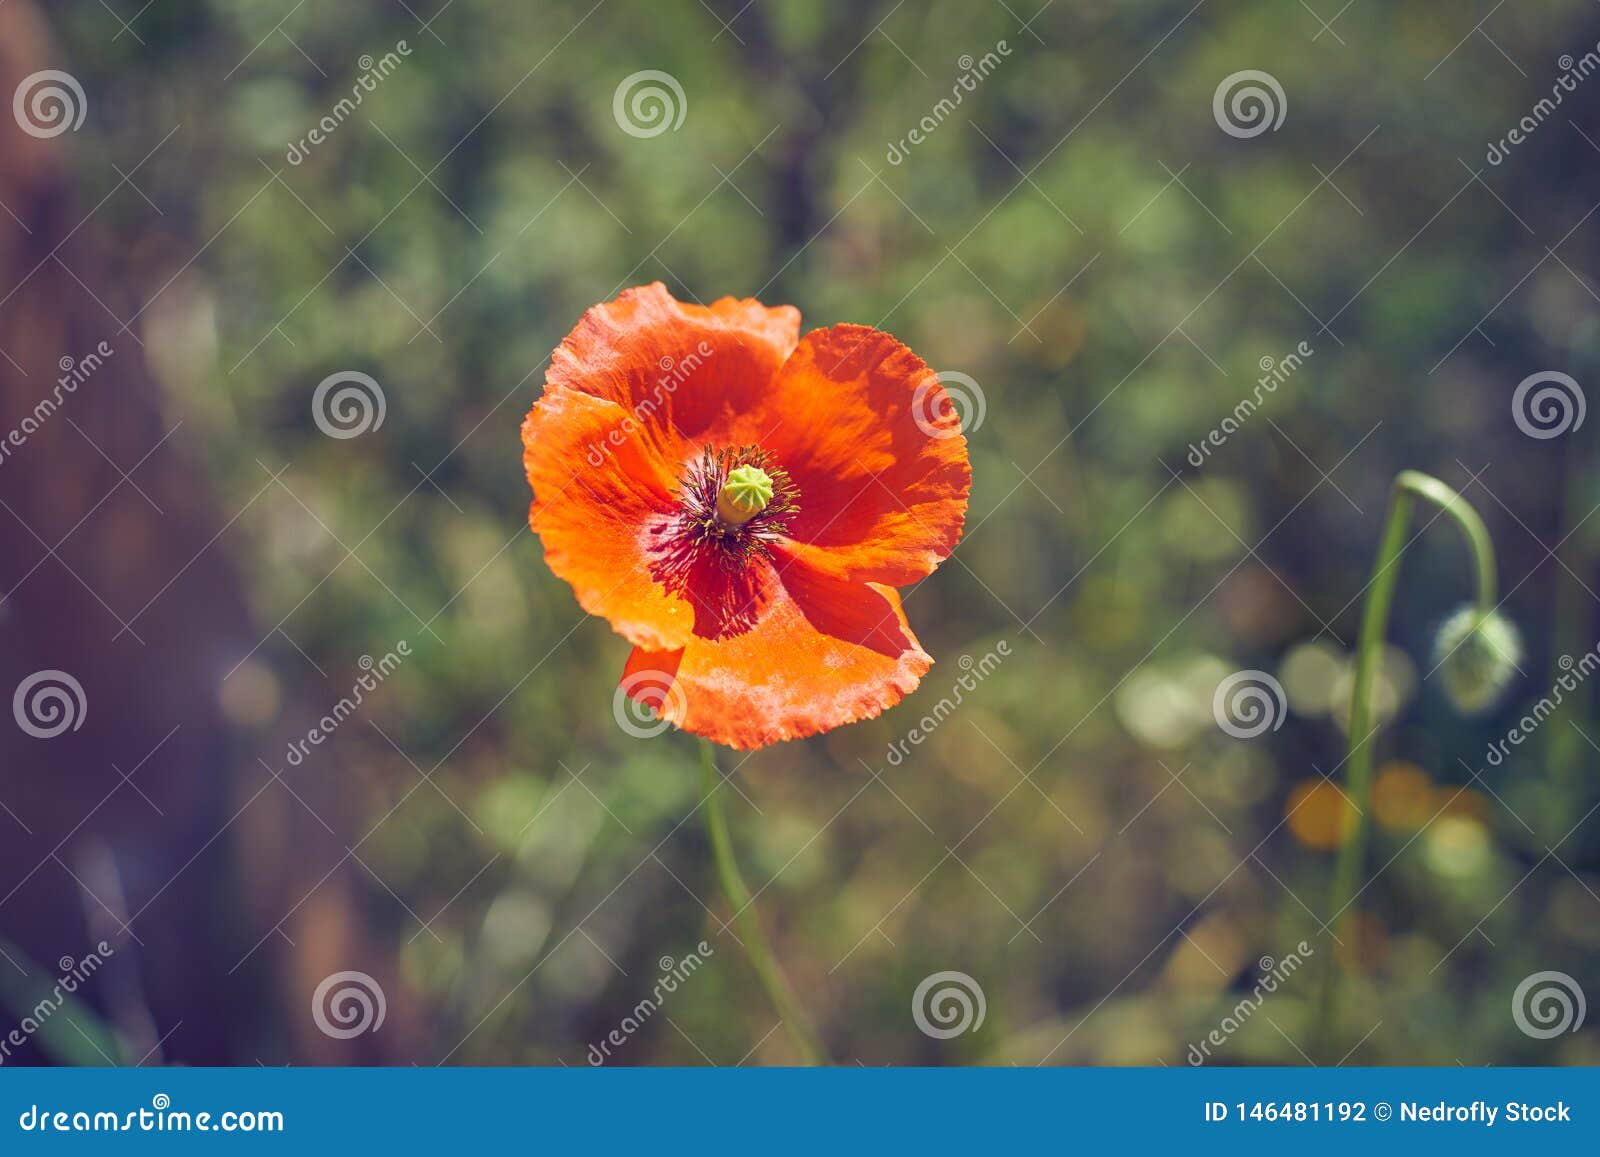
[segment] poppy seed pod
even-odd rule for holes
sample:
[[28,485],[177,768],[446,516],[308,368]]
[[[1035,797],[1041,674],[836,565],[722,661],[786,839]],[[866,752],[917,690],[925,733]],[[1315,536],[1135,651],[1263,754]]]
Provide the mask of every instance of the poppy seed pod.
[[718,494],[717,513],[724,522],[732,526],[741,526],[768,507],[773,498],[774,491],[773,482],[766,472],[754,465],[745,465],[732,469]]
[[1498,701],[1516,672],[1522,653],[1519,632],[1510,620],[1494,611],[1485,612],[1470,606],[1454,612],[1441,625],[1435,643],[1435,660],[1446,694],[1457,709],[1467,715],[1487,711]]

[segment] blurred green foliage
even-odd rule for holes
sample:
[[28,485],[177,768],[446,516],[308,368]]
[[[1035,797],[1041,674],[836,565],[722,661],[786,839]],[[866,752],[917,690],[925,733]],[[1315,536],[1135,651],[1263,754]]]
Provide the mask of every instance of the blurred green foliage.
[[[730,821],[767,926],[836,1059],[859,1063],[1183,1063],[1184,1054],[1301,938],[1324,953],[1329,821],[1284,814],[1342,759],[1336,696],[1391,477],[1413,466],[1459,486],[1490,523],[1529,657],[1504,709],[1468,723],[1452,715],[1428,674],[1430,631],[1472,592],[1459,542],[1430,530],[1406,560],[1393,631],[1395,717],[1378,750],[1423,770],[1422,804],[1377,827],[1368,887],[1340,953],[1353,975],[1343,1023],[1352,1062],[1434,1064],[1595,1063],[1594,1030],[1541,1042],[1517,1031],[1508,1002],[1525,974],[1560,968],[1600,995],[1594,754],[1600,734],[1589,699],[1495,769],[1482,754],[1550,684],[1553,660],[1594,646],[1591,429],[1535,441],[1510,421],[1511,390],[1537,369],[1595,380],[1600,88],[1582,88],[1497,168],[1483,155],[1600,36],[1592,3],[1541,0],[1537,19],[1487,5],[1179,2],[818,4],[805,0],[291,5],[283,0],[153,5],[117,38],[93,3],[53,14],[96,111],[77,143],[86,205],[115,191],[118,164],[153,203],[122,189],[98,214],[157,296],[139,325],[215,484],[266,640],[251,662],[249,717],[314,720],[373,656],[407,639],[415,652],[330,747],[294,775],[339,774],[374,874],[365,916],[393,950],[425,1031],[417,1062],[575,1064],[648,993],[659,964],[706,939],[717,953],[622,1050],[618,1063],[780,1062],[793,1057],[723,925],[697,818],[692,743],[629,738],[610,712],[626,644],[580,610],[528,531],[518,432],[551,350],[589,305],[656,278],[686,300],[745,295],[799,306],[808,328],[847,320],[891,330],[937,368],[972,375],[988,406],[971,440],[975,483],[965,542],[905,606],[936,665],[916,695],[878,720],[737,759]],[[1314,984],[1293,979],[1217,1053],[1216,1063],[1302,1063]],[[1289,684],[1293,709],[1281,730],[1239,741],[1211,720],[1212,689],[1239,668],[1272,670]],[[909,1002],[920,979],[943,968],[970,973],[988,997],[982,1030],[939,1042],[915,1030]],[[383,427],[351,441],[322,437],[310,417],[312,389],[338,369],[373,374],[388,399]],[[1287,95],[1283,127],[1245,140],[1219,131],[1212,94],[1240,69],[1269,71]],[[618,129],[612,94],[639,69],[670,72],[688,101],[682,128],[643,140]],[[1002,639],[1012,655],[898,766],[886,751]],[[1314,353],[1197,469],[1186,455],[1302,340]],[[297,166],[285,153],[402,40],[411,53]],[[898,166],[885,155],[1000,40],[1010,53]]]

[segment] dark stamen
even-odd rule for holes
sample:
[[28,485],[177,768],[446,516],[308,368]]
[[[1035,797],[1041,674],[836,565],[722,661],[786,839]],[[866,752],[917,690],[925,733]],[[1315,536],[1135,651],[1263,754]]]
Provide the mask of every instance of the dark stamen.
[[[755,560],[770,557],[770,543],[788,532],[789,519],[798,511],[797,491],[787,472],[775,464],[770,453],[754,446],[718,449],[705,448],[700,458],[689,465],[674,492],[680,506],[677,515],[660,531],[650,575],[696,608],[696,633],[712,638],[739,634],[753,626],[761,606],[765,574],[751,565]],[[762,470],[772,483],[772,498],[765,508],[740,525],[731,525],[718,514],[718,498],[733,471],[747,465]]]

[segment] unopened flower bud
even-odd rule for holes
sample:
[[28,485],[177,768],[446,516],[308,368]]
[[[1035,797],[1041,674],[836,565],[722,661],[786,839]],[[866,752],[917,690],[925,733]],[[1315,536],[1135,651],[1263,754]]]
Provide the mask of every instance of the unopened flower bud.
[[1449,616],[1440,627],[1435,644],[1435,662],[1447,696],[1458,710],[1466,714],[1476,714],[1489,709],[1497,702],[1515,674],[1522,655],[1519,633],[1512,622],[1495,611],[1484,612],[1475,607],[1465,607]]

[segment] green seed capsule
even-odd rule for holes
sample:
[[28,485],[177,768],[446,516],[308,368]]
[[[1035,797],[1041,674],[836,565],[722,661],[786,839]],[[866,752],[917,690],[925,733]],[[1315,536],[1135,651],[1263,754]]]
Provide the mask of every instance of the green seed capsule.
[[1465,607],[1452,614],[1440,627],[1434,647],[1435,661],[1446,694],[1456,708],[1464,714],[1482,713],[1495,705],[1515,675],[1522,656],[1522,647],[1518,631],[1512,622],[1497,612],[1483,612],[1475,607]]
[[768,474],[758,466],[746,465],[733,469],[718,494],[717,513],[722,521],[731,526],[740,526],[767,508],[773,497],[773,483]]

